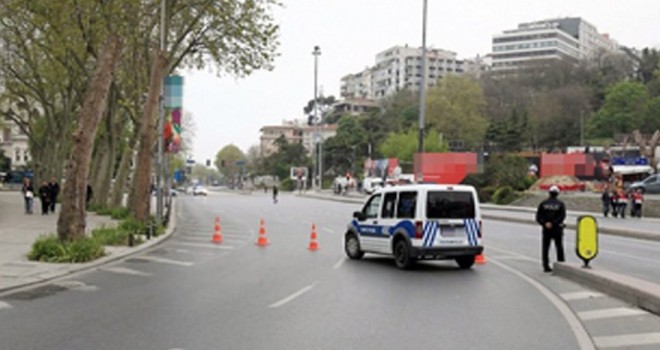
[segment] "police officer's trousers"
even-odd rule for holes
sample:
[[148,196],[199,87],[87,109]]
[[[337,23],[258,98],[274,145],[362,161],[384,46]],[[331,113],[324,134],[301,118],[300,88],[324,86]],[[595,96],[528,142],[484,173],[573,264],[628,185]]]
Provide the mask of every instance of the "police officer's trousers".
[[563,245],[563,229],[557,230],[543,230],[542,239],[542,260],[544,269],[550,269],[549,258],[549,254],[550,244],[553,240],[555,245],[557,256],[557,261],[561,262],[565,261]]

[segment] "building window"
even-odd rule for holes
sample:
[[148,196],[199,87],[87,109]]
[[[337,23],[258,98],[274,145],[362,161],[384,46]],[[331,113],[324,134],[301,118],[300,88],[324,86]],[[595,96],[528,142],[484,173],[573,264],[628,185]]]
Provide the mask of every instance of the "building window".
[[20,162],[20,151],[21,150],[17,149],[15,151],[15,160],[16,162]]

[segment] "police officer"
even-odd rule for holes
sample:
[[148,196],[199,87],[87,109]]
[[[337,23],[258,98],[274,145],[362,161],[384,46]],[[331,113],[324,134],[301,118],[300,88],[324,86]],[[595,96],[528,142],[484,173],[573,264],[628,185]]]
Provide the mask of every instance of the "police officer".
[[552,272],[549,263],[549,252],[551,240],[554,242],[557,253],[557,259],[560,263],[564,261],[563,238],[563,229],[566,212],[564,203],[557,198],[559,194],[559,188],[554,185],[549,188],[549,198],[540,203],[536,215],[536,220],[542,227],[542,260],[544,272]]

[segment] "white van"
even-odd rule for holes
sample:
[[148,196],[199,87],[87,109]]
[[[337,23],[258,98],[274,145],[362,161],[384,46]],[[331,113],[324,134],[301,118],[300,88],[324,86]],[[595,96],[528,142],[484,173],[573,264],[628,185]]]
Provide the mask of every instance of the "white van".
[[394,256],[396,264],[399,268],[408,268],[418,260],[427,259],[455,259],[460,268],[468,269],[474,264],[476,256],[483,251],[482,240],[482,224],[477,193],[472,186],[458,185],[414,184],[381,188],[368,198],[362,210],[354,213],[354,218],[348,226],[344,242],[346,255],[352,259],[361,259],[365,253],[376,253]]

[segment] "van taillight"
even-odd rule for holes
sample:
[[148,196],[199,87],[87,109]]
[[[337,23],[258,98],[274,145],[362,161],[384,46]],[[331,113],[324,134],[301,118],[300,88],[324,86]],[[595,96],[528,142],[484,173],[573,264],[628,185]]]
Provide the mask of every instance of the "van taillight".
[[423,238],[423,222],[419,221],[416,221],[415,224],[415,239],[419,239]]
[[482,237],[482,222],[480,219],[479,223],[478,238],[481,239]]

